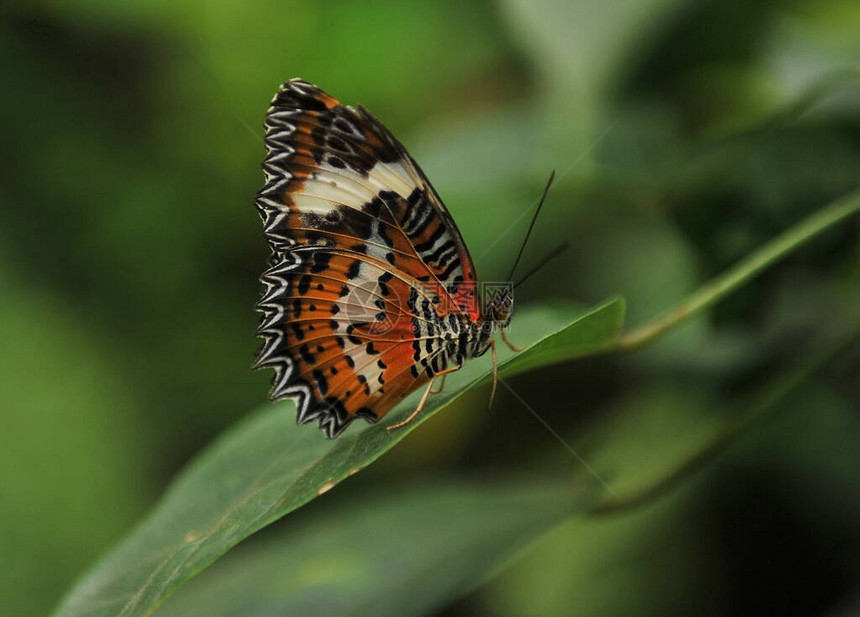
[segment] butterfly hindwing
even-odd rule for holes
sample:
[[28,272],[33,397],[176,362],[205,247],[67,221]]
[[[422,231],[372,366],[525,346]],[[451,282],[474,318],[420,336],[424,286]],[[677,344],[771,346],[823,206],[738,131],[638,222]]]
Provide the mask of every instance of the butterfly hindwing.
[[[289,251],[263,275],[264,294],[257,306],[264,316],[258,332],[265,340],[255,366],[275,368],[271,397],[275,399],[291,396],[297,399],[300,423],[317,420],[329,436],[336,436],[355,416],[375,421],[408,393],[429,379],[426,361],[434,347],[427,348],[425,338],[416,336],[416,329],[427,331],[435,318],[428,312],[433,300],[415,291],[414,283],[396,276],[382,265],[363,261],[364,279],[350,279],[349,274],[359,260],[352,254],[313,247]],[[325,269],[318,267],[324,260]]]

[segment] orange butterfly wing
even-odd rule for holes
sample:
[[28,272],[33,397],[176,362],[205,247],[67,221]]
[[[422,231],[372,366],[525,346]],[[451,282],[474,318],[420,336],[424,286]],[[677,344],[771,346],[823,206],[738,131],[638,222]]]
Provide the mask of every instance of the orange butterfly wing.
[[308,82],[293,80],[281,86],[265,119],[267,155],[262,165],[267,179],[256,200],[273,253],[269,268],[261,278],[265,288],[257,307],[263,316],[258,332],[264,341],[255,366],[275,369],[271,398],[295,397],[299,423],[316,420],[329,437],[335,437],[357,416],[374,423],[404,397],[445,367],[455,352],[443,343],[444,331],[452,314],[459,320],[478,320],[474,265],[450,215],[419,167],[389,131],[366,110],[347,107]]

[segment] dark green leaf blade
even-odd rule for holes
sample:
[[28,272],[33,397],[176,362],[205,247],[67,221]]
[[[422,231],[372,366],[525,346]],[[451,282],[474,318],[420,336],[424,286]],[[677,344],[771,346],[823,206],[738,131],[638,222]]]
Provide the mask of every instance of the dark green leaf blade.
[[241,547],[168,600],[158,614],[166,616],[199,617],[286,615],[344,615],[407,616],[428,614],[476,586],[485,574],[570,514],[588,507],[588,492],[578,494],[570,485],[548,485],[532,481],[423,484],[339,501],[321,515],[248,548]]
[[[383,424],[353,427],[335,441],[326,440],[318,429],[295,426],[293,403],[285,402],[264,408],[247,418],[198,456],[180,475],[148,518],[73,589],[55,613],[59,616],[135,616],[151,614],[168,595],[247,536],[301,506],[376,459],[432,415],[488,376],[491,366],[487,357],[472,361],[449,377],[445,393],[434,396],[419,419],[403,429],[388,432]],[[538,308],[523,311],[516,320],[517,343],[532,343],[516,358],[539,353],[539,360],[506,366],[512,353],[500,346],[500,368],[511,374],[566,360],[564,349],[569,349],[571,357],[580,356],[585,346],[601,346],[594,332],[604,332],[608,342],[618,334],[620,298],[584,314],[570,307]],[[411,411],[416,400],[412,396],[385,420],[392,423]]]
[[616,338],[623,328],[625,313],[625,300],[620,297],[615,297],[591,309],[579,319],[561,331],[537,341],[529,348],[528,352],[514,356],[500,368],[503,375],[513,375],[545,366],[570,360],[594,353],[603,349]]

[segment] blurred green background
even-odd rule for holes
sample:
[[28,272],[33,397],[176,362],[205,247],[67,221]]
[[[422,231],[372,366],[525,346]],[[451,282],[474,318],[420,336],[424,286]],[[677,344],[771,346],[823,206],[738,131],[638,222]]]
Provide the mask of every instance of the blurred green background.
[[[261,120],[278,83],[300,75],[347,103],[365,104],[397,134],[430,176],[458,223],[484,280],[506,275],[527,221],[507,230],[537,196],[550,169],[560,174],[526,257],[531,262],[563,239],[573,248],[522,288],[520,304],[566,296],[588,305],[616,292],[627,296],[631,323],[653,317],[777,233],[859,184],[860,162],[860,4],[850,0],[740,1],[624,0],[429,2],[113,2],[67,0],[11,4],[1,10],[0,57],[3,79],[0,238],[0,396],[5,426],[0,435],[0,614],[44,615],[79,574],[128,530],[193,453],[265,399],[269,374],[252,374],[257,280],[268,254],[252,199],[262,180]],[[446,615],[847,615],[860,611],[860,353],[855,349],[804,386],[774,422],[756,429],[704,474],[652,506],[624,516],[567,523],[530,548],[498,577],[445,609]],[[515,379],[512,384],[563,436],[612,435],[610,419],[631,410],[650,415],[654,449],[683,439],[685,423],[717,413],[790,363],[801,361],[808,345],[822,335],[839,336],[840,321],[860,313],[860,252],[854,220],[812,243],[694,323],[636,356],[573,363]],[[485,412],[486,393],[477,391],[428,423],[373,467],[279,525],[372,487],[403,487],[418,477],[503,476],[525,465],[577,471],[579,465],[513,397],[501,394],[492,415]]]

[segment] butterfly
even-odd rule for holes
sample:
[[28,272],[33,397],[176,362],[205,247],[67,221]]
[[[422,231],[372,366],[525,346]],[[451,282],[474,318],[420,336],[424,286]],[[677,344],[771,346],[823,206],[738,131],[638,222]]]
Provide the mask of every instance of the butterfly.
[[346,106],[313,84],[295,78],[283,84],[274,97],[265,119],[264,184],[255,201],[272,254],[261,280],[264,290],[256,306],[262,317],[257,333],[263,340],[253,368],[274,368],[270,399],[294,398],[299,424],[316,421],[328,438],[337,437],[356,417],[375,423],[409,394],[425,384],[424,395],[410,417],[387,428],[398,428],[414,420],[423,408],[437,378],[462,367],[466,361],[492,351],[495,375],[495,330],[512,349],[506,335],[513,308],[512,288],[502,285],[490,296],[479,294],[475,266],[455,222],[422,170],[394,135],[365,108]]

